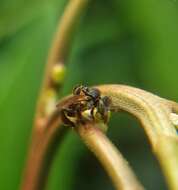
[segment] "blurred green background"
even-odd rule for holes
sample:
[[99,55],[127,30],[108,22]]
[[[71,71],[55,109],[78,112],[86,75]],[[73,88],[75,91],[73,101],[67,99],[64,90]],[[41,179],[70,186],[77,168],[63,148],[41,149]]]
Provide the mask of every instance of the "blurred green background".
[[[152,92],[164,97],[178,101],[177,77],[178,63],[178,2],[173,0],[91,0],[87,9],[80,22],[68,60],[67,69],[62,95],[70,93],[72,88],[77,84],[93,85],[111,83],[117,83],[135,86]],[[36,102],[49,48],[59,19],[68,0],[0,0],[0,190],[14,190],[18,189],[28,147]],[[48,190],[95,190],[99,189],[112,190],[113,188],[109,179],[96,159],[86,148],[75,133],[71,131],[67,136],[58,151],[52,166],[47,187]],[[144,132],[134,118],[125,114],[113,114],[109,126],[108,135],[128,160],[141,181],[148,190],[165,190],[166,186],[157,162],[152,154]]]

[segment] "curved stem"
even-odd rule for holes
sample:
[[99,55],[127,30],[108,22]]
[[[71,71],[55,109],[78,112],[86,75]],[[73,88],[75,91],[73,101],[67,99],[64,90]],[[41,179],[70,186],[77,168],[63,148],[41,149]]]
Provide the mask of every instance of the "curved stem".
[[[61,84],[56,84],[56,81],[53,81],[53,71],[57,67],[64,64],[68,55],[73,37],[76,27],[77,23],[79,22],[83,12],[86,7],[87,7],[89,0],[70,0],[66,8],[62,17],[59,21],[59,23],[51,48],[49,52],[47,63],[45,70],[44,77],[41,88],[41,92],[39,97],[38,102],[35,119],[36,121],[36,126],[40,123],[37,121],[42,119],[41,118],[44,120],[50,115],[45,111],[48,104],[51,100],[51,99],[55,101],[57,93],[58,93],[58,88]],[[49,97],[49,94],[53,94],[51,95]]]
[[57,147],[63,139],[66,133],[66,128],[62,128],[61,126],[61,122],[60,117],[56,117],[55,122],[51,123],[49,128],[46,130],[41,130],[35,131],[32,135],[32,141],[31,143],[27,161],[26,166],[24,171],[23,180],[21,185],[21,189],[24,190],[40,190],[44,189],[46,183],[46,179],[48,175],[48,171],[51,163],[52,161]]
[[178,188],[178,139],[173,137],[164,135],[160,135],[160,136],[158,139],[159,143],[157,146],[155,153],[159,161],[162,168],[168,184],[171,190],[177,190]]
[[[152,146],[153,151],[159,161],[169,186],[173,190],[177,190],[178,184],[178,139],[175,127],[170,119],[170,115],[172,112],[176,104],[171,103],[167,100],[159,97],[143,90],[127,86],[119,85],[105,85],[97,87],[103,95],[110,97],[111,101],[111,110],[116,111],[121,110],[126,111],[130,113],[136,117],[141,122],[144,129],[149,139]],[[86,143],[94,152],[105,168],[108,172],[114,183],[117,188],[122,187],[119,183],[130,186],[124,181],[123,176],[119,176],[118,170],[122,165],[126,166],[124,162],[120,161],[121,157],[117,157],[119,153],[113,148],[111,148],[112,146],[101,131],[95,129],[88,124],[88,126],[81,127],[77,128],[79,133]],[[46,125],[45,132],[47,134],[51,137],[50,130],[56,133],[55,131],[59,129],[60,117],[60,109],[80,99],[80,97],[76,96],[70,96],[63,99],[58,105],[58,109],[53,112]],[[126,169],[126,173],[122,175],[129,175],[132,179],[130,183],[134,183],[135,179],[131,171]],[[116,161],[113,161],[110,155],[112,155],[114,159],[116,158],[118,165],[117,171],[114,170],[114,165]],[[104,149],[103,150],[104,145],[108,148]],[[108,150],[109,148],[111,152],[108,154]],[[31,168],[33,166],[31,160]],[[112,167],[109,166],[111,163]],[[28,176],[30,174],[27,172]],[[102,155],[106,155],[105,157]],[[28,179],[27,177],[24,179]]]
[[96,156],[103,166],[106,171],[110,177],[114,185],[117,190],[121,189],[124,190],[142,190],[144,189],[137,179],[130,167],[128,163],[117,149],[109,140],[105,135],[99,128],[100,128],[99,124],[88,123],[88,124],[77,127],[76,132],[77,130],[77,132],[88,147]]
[[[59,22],[59,25],[50,50],[46,67],[43,81],[36,111],[34,125],[32,135],[30,148],[25,169],[21,186],[21,189],[26,190],[38,190],[43,188],[46,176],[47,176],[47,169],[54,153],[49,154],[49,151],[54,148],[56,137],[59,131],[61,137],[64,134],[60,126],[61,123],[56,113],[55,106],[54,104],[51,111],[46,111],[49,104],[51,108],[51,102],[55,103],[56,98],[59,86],[60,86],[59,81],[54,81],[53,72],[58,66],[63,65],[65,61],[69,51],[74,31],[75,31],[76,25],[80,19],[83,11],[87,5],[89,0],[70,0],[66,8],[62,17]],[[46,162],[47,157],[51,157],[47,160]]]
[[50,164],[51,163],[57,147],[62,140],[66,133],[68,128],[62,126],[62,123],[60,115],[60,110],[67,105],[72,103],[73,102],[78,101],[79,96],[69,96],[64,98],[59,102],[58,106],[59,108],[54,110],[54,111],[50,116],[46,122],[44,127],[39,127],[40,125],[36,128],[35,127],[32,135],[32,139],[28,156],[26,166],[24,172],[21,188],[23,190],[40,190],[44,189],[45,185],[45,182],[48,175],[48,171]]
[[[160,163],[162,169],[165,176],[170,189],[175,190],[178,188],[178,150],[177,145],[178,139],[176,130],[173,124],[170,119],[170,115],[174,107],[167,104],[168,100],[159,97],[143,90],[127,86],[121,85],[104,85],[97,88],[101,90],[103,95],[106,95],[110,97],[112,102],[112,109],[115,111],[119,110],[123,110],[128,112],[132,114],[141,122],[144,129],[150,141],[154,153]],[[171,103],[175,106],[176,104]]]

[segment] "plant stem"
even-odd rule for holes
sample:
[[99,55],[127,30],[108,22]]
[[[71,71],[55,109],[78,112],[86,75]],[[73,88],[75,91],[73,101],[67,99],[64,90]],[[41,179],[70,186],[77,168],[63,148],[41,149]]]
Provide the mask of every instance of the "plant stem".
[[178,188],[178,139],[173,138],[169,136],[161,135],[158,140],[159,143],[157,148],[155,152],[164,172],[166,178],[169,185],[170,189],[175,190],[177,190]]
[[24,190],[40,190],[44,189],[46,183],[46,179],[48,175],[48,171],[53,158],[57,147],[63,139],[66,133],[66,128],[62,128],[61,126],[61,122],[60,117],[55,117],[55,122],[51,122],[48,129],[46,130],[41,130],[32,134],[32,141],[31,143],[27,161],[26,166],[24,172],[23,180],[21,185],[21,189]]
[[137,179],[130,167],[121,154],[117,149],[109,140],[105,135],[99,128],[98,124],[88,123],[88,124],[80,126],[76,129],[77,132],[88,147],[96,156],[103,166],[106,171],[110,177],[114,185],[117,190],[121,189],[124,190],[142,190],[144,189]]
[[112,103],[112,107],[113,111],[123,110],[130,113],[136,117],[141,123],[149,139],[152,146],[153,151],[159,162],[167,181],[168,186],[173,190],[177,190],[178,188],[178,145],[178,139],[176,130],[170,119],[170,115],[175,108],[177,104],[175,103],[159,97],[143,90],[127,86],[119,85],[104,85],[97,88],[101,90],[103,95],[107,95],[111,99]]
[[[76,25],[79,21],[83,11],[87,6],[89,0],[70,0],[66,8],[62,17],[59,22],[59,25],[50,50],[46,67],[40,95],[37,103],[37,107],[35,117],[34,125],[31,139],[31,143],[26,165],[25,168],[22,182],[21,187],[22,190],[39,190],[43,189],[46,176],[47,176],[47,170],[46,166],[49,166],[51,160],[55,152],[49,154],[49,150],[54,149],[56,137],[59,131],[61,136],[63,136],[64,132],[61,132],[61,122],[59,118],[56,114],[55,105],[49,115],[46,111],[47,106],[51,101],[55,103],[55,100],[60,84],[56,83],[56,81],[53,81],[53,71],[56,67],[64,64],[69,51],[74,31],[75,31]],[[51,120],[55,114],[55,119],[51,121]],[[49,97],[49,91],[51,95]],[[49,159],[46,161],[47,157]]]
[[[167,181],[169,187],[173,190],[177,190],[178,184],[178,139],[176,130],[170,118],[171,112],[176,112],[178,104],[159,97],[143,90],[127,86],[119,85],[104,85],[96,87],[101,91],[101,94],[108,96],[111,100],[111,111],[127,111],[136,117],[141,123],[150,141],[154,153],[158,159]],[[136,184],[134,175],[132,173],[125,162],[117,151],[100,130],[95,128],[89,124],[85,126],[79,126],[77,131],[85,142],[101,162],[115,184],[116,188],[127,186],[129,188],[129,183]],[[60,116],[60,109],[80,99],[78,96],[69,96],[62,100],[58,105],[58,109],[54,111],[52,116],[49,117],[45,130],[42,128],[47,136],[46,145],[50,144],[48,139],[53,139],[53,134],[60,129],[59,125],[61,123]],[[28,189],[28,181],[31,172],[27,172],[24,182],[27,188],[26,190],[34,190],[38,189],[39,181],[37,182],[37,186]],[[39,166],[40,169],[31,174],[38,177],[42,174],[39,174],[43,167]],[[41,153],[38,159],[40,164],[44,162],[40,161],[40,157],[44,159],[45,157],[43,153]],[[33,159],[30,158],[31,161],[27,168],[33,167]],[[125,182],[123,177],[130,179],[128,184],[126,180]],[[126,173],[120,174],[118,172],[119,170]],[[34,177],[31,182],[35,182],[36,177]],[[137,183],[137,189],[142,187]],[[47,152],[44,147],[45,153]]]
[[46,98],[49,98],[49,102],[51,98],[56,98],[54,97],[46,97],[46,93],[47,95],[49,91],[53,91],[54,96],[58,93],[58,89],[59,85],[53,85],[53,81],[52,76],[53,70],[56,65],[63,65],[65,62],[69,52],[71,44],[73,38],[77,23],[79,23],[81,17],[83,12],[87,6],[89,1],[90,0],[70,0],[66,8],[62,17],[59,21],[58,27],[55,36],[50,50],[44,75],[44,77],[41,88],[41,92],[38,101],[35,119],[36,126],[40,123],[37,121],[42,119],[45,120],[49,115],[45,113],[45,110],[48,103],[48,99],[47,101]]

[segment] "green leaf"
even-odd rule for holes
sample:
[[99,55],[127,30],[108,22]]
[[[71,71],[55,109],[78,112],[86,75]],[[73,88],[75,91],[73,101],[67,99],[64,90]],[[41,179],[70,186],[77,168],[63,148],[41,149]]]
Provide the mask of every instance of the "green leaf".
[[[44,66],[46,60],[48,49],[55,26],[55,17],[50,15],[53,14],[53,10],[43,10],[39,16],[20,29],[5,41],[1,43],[0,60],[0,92],[0,124],[1,128],[0,139],[1,139],[0,148],[1,155],[0,160],[0,174],[1,178],[0,189],[17,189],[19,185],[22,173],[22,169],[24,165],[24,161],[31,132],[31,128],[33,119],[37,95],[38,93]],[[49,15],[45,13],[50,13]]]

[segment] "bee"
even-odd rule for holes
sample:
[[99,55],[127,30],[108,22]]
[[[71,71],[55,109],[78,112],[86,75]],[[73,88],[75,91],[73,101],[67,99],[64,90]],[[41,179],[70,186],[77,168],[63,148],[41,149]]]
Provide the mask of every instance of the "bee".
[[102,122],[107,123],[109,119],[110,115],[110,109],[109,109],[111,101],[110,100],[107,96],[101,96],[101,94],[99,90],[95,88],[91,88],[84,86],[78,86],[73,89],[73,95],[81,98],[77,99],[79,100],[73,102],[66,107],[61,110],[61,114],[64,124],[69,125],[74,127],[78,125],[79,124],[84,124],[89,121]]
[[76,95],[84,95],[89,97],[93,99],[93,101],[97,102],[95,101],[99,100],[101,94],[99,90],[95,88],[91,88],[81,85],[80,86],[76,86],[73,90],[73,94]]

